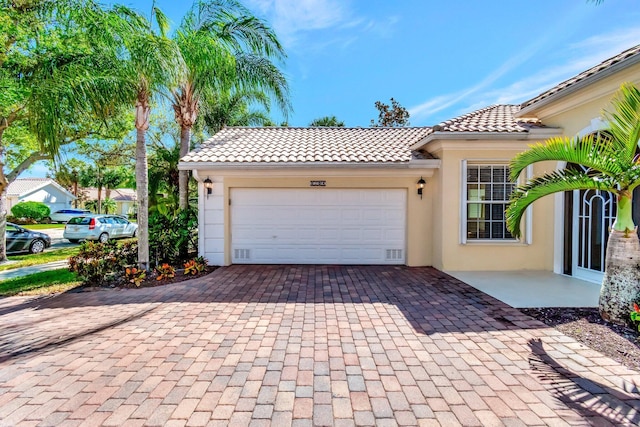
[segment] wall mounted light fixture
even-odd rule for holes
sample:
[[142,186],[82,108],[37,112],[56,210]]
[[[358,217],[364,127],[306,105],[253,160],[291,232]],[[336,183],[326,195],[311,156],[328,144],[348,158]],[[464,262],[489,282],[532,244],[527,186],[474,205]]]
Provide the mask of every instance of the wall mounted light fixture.
[[208,176],[203,182],[206,190],[207,198],[212,194],[213,184],[213,182]]
[[417,183],[417,194],[420,195],[421,200],[423,196],[423,190],[425,186],[426,182],[423,178],[422,176],[419,181]]

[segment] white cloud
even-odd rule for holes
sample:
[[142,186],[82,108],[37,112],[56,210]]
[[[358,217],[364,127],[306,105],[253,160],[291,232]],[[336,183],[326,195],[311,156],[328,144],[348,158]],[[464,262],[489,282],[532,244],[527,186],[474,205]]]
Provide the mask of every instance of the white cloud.
[[592,36],[579,42],[568,45],[565,49],[556,47],[555,57],[561,57],[563,62],[538,70],[534,73],[500,87],[495,87],[493,83],[527,61],[552,39],[546,37],[523,49],[527,53],[517,55],[507,61],[477,84],[471,87],[458,92],[433,97],[418,105],[408,108],[413,122],[426,122],[431,115],[459,104],[458,115],[491,105],[519,103],[536,96],[563,81],[576,75],[640,42],[640,28],[627,28]]
[[248,4],[266,16],[280,38],[288,45],[295,44],[299,32],[319,30],[348,24],[350,13],[345,2],[337,0],[249,0]]

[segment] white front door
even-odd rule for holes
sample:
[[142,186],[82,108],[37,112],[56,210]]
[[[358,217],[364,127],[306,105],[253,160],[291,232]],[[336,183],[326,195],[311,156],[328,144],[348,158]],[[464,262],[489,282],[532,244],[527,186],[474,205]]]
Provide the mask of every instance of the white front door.
[[232,263],[281,264],[405,264],[406,190],[396,189],[273,189],[232,189],[230,194],[231,204]]
[[615,197],[608,192],[593,190],[574,191],[573,202],[574,209],[573,228],[573,245],[572,268],[574,277],[598,283],[602,281],[604,271],[606,246],[609,234],[609,230],[614,224],[616,212],[616,204]]

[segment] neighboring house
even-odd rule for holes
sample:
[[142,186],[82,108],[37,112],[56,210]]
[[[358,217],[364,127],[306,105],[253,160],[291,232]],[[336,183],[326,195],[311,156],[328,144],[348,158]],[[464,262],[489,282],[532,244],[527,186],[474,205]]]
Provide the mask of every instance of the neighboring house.
[[[216,265],[239,263],[385,264],[430,265],[443,270],[548,270],[596,281],[600,278],[608,223],[601,213],[615,217],[614,200],[593,192],[551,196],[536,202],[525,215],[524,236],[516,240],[506,231],[504,211],[514,184],[508,181],[508,161],[535,142],[554,136],[583,134],[601,129],[604,124],[598,119],[623,81],[640,85],[640,46],[636,46],[520,105],[500,105],[484,108],[427,128],[225,128],[180,160],[180,169],[192,170],[199,184],[199,253]],[[548,162],[528,169],[527,176],[567,166]],[[427,181],[420,196],[416,187],[422,180]],[[211,195],[204,187],[211,180]]]
[[[119,189],[114,189],[106,190],[104,187],[101,192],[101,200],[107,199],[107,192],[109,192],[108,198],[110,198],[116,202],[116,212],[109,212],[116,214],[126,216],[130,215],[135,207],[136,197],[136,190],[127,188]],[[89,187],[78,190],[83,194],[83,198],[85,201],[92,200],[98,200],[98,192],[97,188]]]
[[48,178],[19,178],[10,183],[7,189],[7,212],[11,212],[12,207],[21,202],[32,201],[41,202],[47,205],[52,212],[70,207],[76,198],[74,195],[52,179]]

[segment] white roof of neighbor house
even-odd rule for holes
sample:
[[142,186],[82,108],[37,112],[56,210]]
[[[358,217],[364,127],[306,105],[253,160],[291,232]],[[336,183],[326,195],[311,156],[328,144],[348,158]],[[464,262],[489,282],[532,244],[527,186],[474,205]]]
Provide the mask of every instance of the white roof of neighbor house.
[[9,184],[7,191],[7,196],[14,196],[18,197],[22,195],[30,193],[48,185],[51,184],[60,190],[67,193],[72,197],[74,197],[71,193],[51,178],[18,178]]
[[397,163],[408,162],[412,159],[425,159],[425,154],[413,152],[408,148],[422,139],[430,133],[431,129],[427,127],[385,128],[312,127],[308,128],[276,127],[252,128],[244,127],[231,127],[223,129],[180,160],[184,164],[204,162],[211,163],[299,163],[315,164],[332,163],[352,164],[357,163]]

